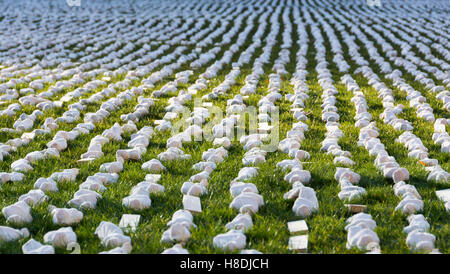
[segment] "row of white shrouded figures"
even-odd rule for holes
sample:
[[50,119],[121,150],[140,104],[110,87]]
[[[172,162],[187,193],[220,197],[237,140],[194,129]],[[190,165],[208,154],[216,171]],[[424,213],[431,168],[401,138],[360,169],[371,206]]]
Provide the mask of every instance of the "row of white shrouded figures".
[[[254,184],[242,182],[258,174],[257,168],[252,167],[244,167],[239,173],[237,178],[231,182],[230,192],[234,198],[229,206],[238,209],[242,212],[225,227],[231,230],[227,233],[216,236],[213,241],[215,246],[224,249],[229,250],[242,249],[245,245],[245,236],[243,233],[252,226],[251,214],[257,213],[259,206],[263,205],[263,200]],[[265,152],[258,148],[257,146],[262,144],[260,139],[262,135],[256,134],[248,136],[244,136],[241,140],[245,150],[250,150],[244,154],[243,160],[244,165],[248,165],[257,164],[265,161]],[[212,128],[215,136],[214,144],[225,144],[227,148],[230,144],[228,137],[221,137],[233,130],[239,116],[231,115]],[[212,159],[214,162],[203,162],[197,163],[198,167],[203,166],[212,170],[215,166],[217,160],[222,161],[226,151],[222,148],[216,149],[211,149],[203,154],[203,160]],[[194,183],[188,182],[183,185],[182,190],[183,194],[202,194],[206,191],[203,187],[206,183]],[[228,100],[227,105],[227,113],[233,113],[237,110],[245,107],[241,95],[236,95],[233,100]],[[264,109],[274,107],[273,102],[269,101],[276,98],[272,96],[262,100],[260,100],[259,107]],[[176,226],[172,225],[174,221],[175,215],[180,216],[181,212],[177,211],[171,221],[169,230],[165,232],[166,236],[163,240],[168,240],[174,233]],[[168,253],[188,252],[179,246],[164,251]],[[269,87],[273,86],[280,87],[281,81],[278,76],[277,80],[274,84],[273,78],[270,78]],[[190,181],[195,181],[195,179],[208,180],[199,174],[193,176]],[[243,250],[242,253],[259,253],[254,250]],[[259,116],[261,122],[271,118],[266,116]],[[237,71],[230,76],[234,76],[239,72]],[[205,176],[209,176],[204,170],[203,172]],[[191,225],[183,229],[186,231]],[[190,235],[187,232],[182,235]]]
[[[406,227],[404,231],[408,234],[406,241],[407,245],[413,250],[425,250],[429,252],[433,251],[434,247],[435,236],[427,232],[430,226],[426,221],[423,215],[412,215],[423,210],[423,201],[414,186],[405,183],[403,180],[407,180],[409,176],[407,170],[400,168],[394,157],[389,156],[384,148],[384,146],[378,138],[378,129],[372,122],[364,126],[360,122],[360,131],[358,145],[365,147],[370,154],[376,156],[375,165],[382,170],[387,178],[392,178],[394,182],[394,193],[402,199],[395,209],[409,215],[410,226]],[[349,75],[345,75],[341,80],[346,84],[348,89],[353,91],[354,95],[352,99],[357,111],[355,117],[360,117],[355,124],[365,116],[370,117],[369,110],[365,97],[354,80]],[[336,179],[343,180],[348,180],[353,183],[359,181],[360,177],[357,173],[336,173]],[[365,241],[356,242],[356,245],[361,248],[375,248],[366,237]],[[364,229],[374,228],[375,223],[369,219],[363,221],[368,223],[363,225]],[[372,233],[366,230],[370,235]],[[359,217],[365,219],[367,217]],[[359,234],[364,233],[358,231]]]
[[[327,131],[326,136],[322,144],[321,150],[325,151],[329,154],[333,155],[334,159],[333,163],[337,166],[351,166],[356,165],[354,161],[350,159],[351,153],[342,149],[338,143],[340,138],[344,137],[344,133],[339,127],[340,116],[338,112],[338,108],[335,105],[337,101],[335,95],[339,93],[333,83],[330,71],[328,70],[324,51],[323,50],[321,55],[316,56],[318,63],[316,68],[319,85],[322,87],[322,96],[323,101],[322,108],[322,120],[327,123],[325,126]],[[362,250],[370,250],[374,253],[380,252],[378,248],[379,243],[379,239],[374,230],[375,223],[369,214],[360,213],[347,219],[348,225],[344,228],[348,231],[346,248],[357,247]],[[365,188],[353,185],[359,183],[360,175],[347,168],[336,167],[335,178],[338,182],[341,189],[337,196],[342,200],[351,201],[366,194]],[[323,41],[320,32],[312,32],[317,42]],[[361,219],[369,221],[374,225],[370,227],[362,225]],[[317,49],[324,48],[322,43],[315,44]],[[364,116],[359,113],[354,118],[362,118],[358,115]]]

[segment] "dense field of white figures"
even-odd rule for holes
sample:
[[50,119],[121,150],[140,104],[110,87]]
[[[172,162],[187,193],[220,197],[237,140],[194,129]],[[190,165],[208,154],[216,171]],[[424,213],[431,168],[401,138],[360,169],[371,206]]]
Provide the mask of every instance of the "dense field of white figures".
[[59,253],[159,253],[168,254],[213,253],[258,254],[265,253],[450,253],[450,6],[448,1],[283,0],[119,1],[40,1],[6,0],[1,3],[0,29],[0,253],[50,254]]

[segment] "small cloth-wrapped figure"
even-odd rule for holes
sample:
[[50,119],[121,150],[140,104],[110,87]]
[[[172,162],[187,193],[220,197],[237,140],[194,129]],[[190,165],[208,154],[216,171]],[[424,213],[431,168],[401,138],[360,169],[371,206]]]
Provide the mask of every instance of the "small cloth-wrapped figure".
[[230,205],[230,208],[234,208],[238,210],[242,213],[243,209],[244,208],[250,210],[254,213],[258,212],[259,208],[259,207],[264,205],[264,201],[262,196],[253,192],[243,192],[234,198]]
[[243,249],[245,250],[240,250],[242,251],[238,254],[249,254],[256,255],[263,254],[263,253],[257,250],[253,249]]
[[29,205],[29,206],[33,206],[38,205],[47,200],[48,200],[48,197],[42,190],[38,189],[33,189],[35,190],[30,190],[28,193],[24,194],[19,197],[19,201],[23,201]]
[[285,159],[287,160],[283,160],[277,163],[277,168],[281,168],[284,171],[289,170],[293,170],[291,169],[298,168],[300,171],[303,167],[301,163],[298,159],[292,159],[294,160]]
[[108,138],[109,140],[120,141],[122,140],[121,134],[123,133],[123,130],[121,126],[117,123],[116,123],[110,128],[105,130],[102,134],[102,136]]
[[170,248],[166,249],[160,254],[189,254],[188,250],[183,248],[181,244],[177,244]]
[[116,151],[116,159],[119,161],[123,162],[129,160],[141,161],[141,155],[142,154],[145,152],[145,148],[135,148],[131,149],[121,149]]
[[404,181],[400,181],[393,186],[395,196],[402,197],[402,198],[407,195],[411,195],[417,198],[418,199],[422,199],[415,186],[408,184],[407,185]]
[[426,232],[422,232],[418,230],[414,230],[408,234],[406,241],[406,243],[410,249],[415,250],[421,251],[430,252],[434,249],[436,237],[432,234]]
[[47,147],[50,148],[54,148],[58,150],[60,152],[64,150],[68,147],[67,140],[63,138],[59,137],[61,138],[58,138],[54,139],[47,144]]
[[155,159],[150,160],[142,164],[141,168],[146,171],[153,173],[158,173],[163,171],[166,170],[166,169],[159,160]]
[[401,181],[405,181],[409,180],[409,173],[407,169],[405,168],[399,168],[393,172],[392,177],[392,178],[395,184],[396,183]]
[[26,243],[22,246],[23,255],[24,254],[55,254],[55,251],[53,246],[49,245],[43,245],[39,242],[33,239],[31,239]]
[[318,210],[319,206],[315,191],[312,188],[303,186],[300,182],[294,184],[292,189],[284,195],[284,199],[296,199],[292,209],[295,215],[304,218],[309,216]]
[[[444,183],[450,182],[450,173],[442,169],[442,167],[438,166],[434,166],[431,170],[429,174],[428,173],[427,181],[445,182]],[[449,148],[450,150],[450,145]]]
[[236,230],[240,230],[244,232],[251,228],[253,226],[253,222],[251,216],[248,214],[238,214],[232,221],[227,224],[226,223],[226,228],[231,230],[232,229]]
[[183,183],[182,187],[181,188],[181,192],[185,195],[197,196],[198,197],[208,192],[205,185],[207,185],[207,181],[205,179],[204,183],[199,183],[187,182]]
[[4,226],[0,226],[0,242],[7,242],[16,241],[22,238],[26,238],[29,237],[30,233],[29,233],[28,229],[24,228],[19,230],[20,229],[15,229],[10,227]]
[[132,250],[132,248],[131,243],[125,242],[121,247],[117,247],[108,251],[101,252],[98,254],[129,254]]
[[406,234],[416,230],[423,232],[428,232],[428,231],[430,228],[430,224],[426,221],[425,217],[421,214],[416,214],[418,215],[412,215],[408,216],[407,221],[408,219],[409,225],[403,229]]
[[123,162],[119,161],[114,161],[116,162],[112,162],[104,163],[100,166],[99,170],[100,172],[115,173],[120,173],[123,169]]
[[348,250],[349,249],[353,247],[357,247],[361,250],[370,250],[369,246],[374,243],[379,245],[379,239],[377,235],[373,230],[359,226],[353,226],[348,229],[347,246]]
[[289,152],[289,156],[294,157],[299,160],[309,159],[310,158],[310,154],[307,151],[298,149],[291,149]]
[[77,237],[75,233],[72,229],[71,227],[64,227],[57,230],[48,232],[44,236],[44,242],[50,244],[55,247],[58,248],[66,248],[72,243],[76,243],[77,241]]
[[222,146],[227,149],[231,147],[231,142],[229,138],[227,137],[223,137],[221,138],[215,138],[213,142],[213,145],[216,146]]
[[356,214],[348,218],[346,221],[347,224],[345,228],[347,230],[351,228],[349,227],[355,226],[359,226],[373,230],[376,226],[376,223],[369,214],[361,212],[361,213]]
[[197,163],[192,166],[193,169],[199,171],[206,171],[210,173],[214,170],[216,169],[216,164],[214,162],[210,162],[202,161]]
[[207,169],[209,170],[202,171],[196,174],[192,175],[189,179],[190,182],[198,182],[207,181],[209,179],[210,173],[211,170]]
[[29,161],[24,159],[20,159],[16,161],[14,161],[11,165],[11,169],[16,172],[25,172],[25,173],[33,170],[33,167],[31,166]]
[[34,151],[27,154],[24,159],[30,162],[31,163],[33,163],[44,158],[44,154],[40,151]]
[[179,210],[174,213],[170,222],[168,222],[169,229],[168,229],[163,233],[161,241],[164,242],[185,242],[189,239],[191,235],[190,230],[191,227],[197,227],[193,223],[193,217],[191,213],[187,210]]
[[184,154],[184,152],[178,148],[174,147],[171,147],[166,150],[166,151],[159,154],[158,155],[158,159],[162,161],[170,161],[175,160],[190,159],[191,157],[192,156],[188,154]]
[[345,179],[349,182],[353,184],[357,184],[361,178],[360,175],[353,171],[349,168],[343,168],[337,167],[336,170],[335,176],[334,176],[336,180],[340,183]]
[[349,158],[345,156],[339,156],[335,158],[334,159],[334,163],[335,165],[339,165],[350,166],[355,165],[355,162],[353,161]]
[[59,225],[66,225],[70,226],[79,223],[83,218],[83,213],[80,211],[76,209],[72,208],[68,209],[69,208],[57,208],[54,206],[49,206],[49,210],[53,218],[52,219],[54,224]]
[[90,209],[95,209],[97,204],[97,200],[102,198],[102,196],[96,192],[90,190],[84,189],[80,189],[82,190],[78,190],[74,195],[74,198],[68,202],[69,205],[77,208]]
[[216,236],[215,236],[213,240],[213,245],[217,248],[219,248],[228,251],[232,251],[239,250],[245,248],[246,242],[246,237],[244,233],[242,231],[238,230],[231,230],[227,232]]
[[125,197],[122,202],[122,205],[128,208],[130,208],[134,210],[143,210],[149,208],[151,205],[151,200],[149,196],[148,191],[147,194],[136,194]]
[[173,215],[171,221],[167,224],[170,226],[171,226],[176,223],[181,223],[185,226],[189,228],[191,227],[195,227],[195,224],[193,224],[193,217],[190,211],[180,209],[182,210],[177,210]]
[[153,180],[147,180],[139,183],[135,186],[132,188],[131,195],[135,194],[139,194],[139,193],[143,194],[145,193],[140,190],[144,190],[149,193],[161,193],[165,191],[165,190],[164,186],[161,185],[156,183],[155,184]]
[[124,235],[122,230],[116,225],[110,222],[108,222],[102,221],[94,233],[98,236],[101,241],[102,245],[108,248],[122,247],[125,243],[131,244],[131,238],[127,236]]
[[123,206],[136,210],[143,210],[149,208],[151,205],[150,193],[155,193],[164,192],[164,187],[152,181],[143,181],[138,184],[134,187],[132,189],[129,196],[125,197],[122,201]]
[[258,194],[259,192],[256,186],[252,183],[235,182],[231,182],[230,185],[230,192],[233,197],[235,197],[242,193],[243,192],[252,192]]
[[300,182],[303,184],[308,184],[311,179],[311,175],[309,171],[305,170],[303,170],[300,168],[294,168],[292,171],[287,174],[284,178],[284,180],[290,182],[288,183],[292,184],[296,182]]
[[407,194],[403,196],[401,201],[399,203],[395,209],[395,210],[403,212],[405,214],[413,214],[417,212],[419,212],[423,210],[423,201],[415,196],[409,193],[407,193]]
[[342,190],[338,193],[338,197],[342,200],[346,200],[351,201],[360,197],[366,194],[366,190],[364,188],[357,186],[355,186],[349,182],[345,180],[344,181],[340,183],[341,189]]
[[79,189],[85,189],[94,191],[102,193],[103,192],[107,189],[106,188],[101,181],[96,180],[92,179],[87,179],[86,181],[81,184],[80,183]]
[[299,150],[301,146],[300,142],[293,138],[287,138],[281,141],[280,142],[278,148],[281,152],[285,153],[289,153],[292,150]]
[[245,167],[241,169],[238,174],[238,177],[233,180],[235,181],[245,181],[250,179],[258,175],[258,169],[255,167]]
[[191,234],[188,227],[182,223],[173,223],[163,234],[161,240],[161,242],[180,242],[185,243],[189,238],[190,240]]
[[362,212],[352,216],[346,220],[347,225],[344,229],[348,231],[347,240],[347,248],[357,247],[361,250],[371,250],[373,246],[379,246],[379,239],[377,235],[373,230],[376,226],[375,222],[369,214],[363,213]]
[[31,215],[31,209],[29,205],[25,202],[24,201],[20,201],[13,204],[4,208],[3,207],[2,212],[6,219],[8,223],[19,225],[21,225],[31,223],[33,219]]
[[76,178],[79,173],[79,169],[77,168],[73,168],[71,169],[64,169],[64,170],[60,172],[56,172],[52,174],[50,178],[58,182],[75,182]]
[[34,185],[35,188],[46,192],[58,192],[59,190],[57,186],[57,184],[53,179],[49,178],[44,178],[40,177],[42,178],[37,179]]

